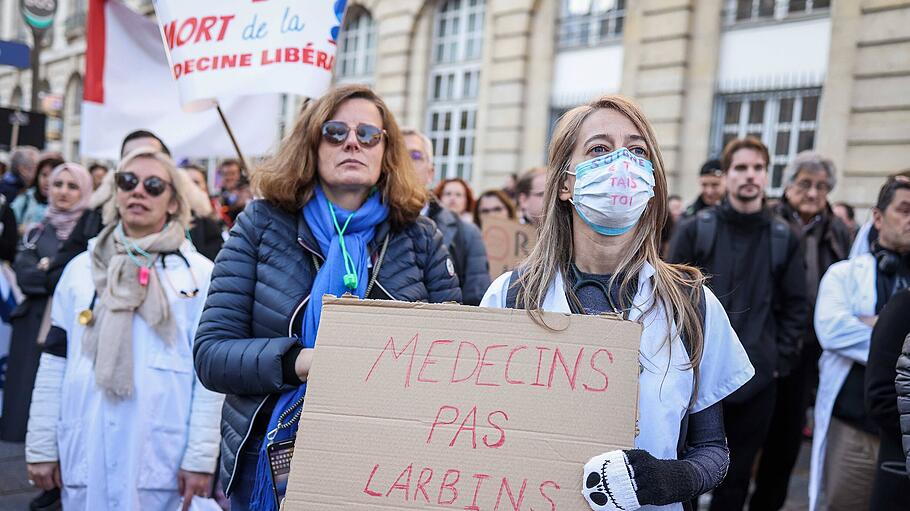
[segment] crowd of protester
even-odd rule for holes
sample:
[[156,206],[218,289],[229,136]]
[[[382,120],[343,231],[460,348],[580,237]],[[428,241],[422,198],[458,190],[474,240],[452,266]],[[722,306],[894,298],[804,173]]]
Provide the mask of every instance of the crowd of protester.
[[[809,509],[910,510],[910,178],[908,170],[884,181],[866,223],[850,204],[829,200],[839,176],[831,159],[809,150],[795,155],[783,172],[781,197],[768,197],[770,154],[760,139],[734,139],[697,171],[699,194],[690,204],[669,189],[658,141],[642,110],[626,98],[610,95],[570,110],[555,125],[546,165],[510,175],[502,188],[475,191],[467,180],[438,176],[431,140],[417,130],[399,126],[383,99],[366,87],[343,86],[308,104],[275,154],[250,171],[238,160],[223,160],[211,180],[205,166],[174,161],[165,142],[148,130],[128,134],[115,169],[96,162],[87,167],[29,147],[14,148],[0,178],[0,257],[12,270],[22,299],[2,316],[12,327],[0,439],[25,443],[30,482],[45,491],[30,504],[36,509],[186,509],[195,497],[221,496],[220,506],[236,510],[277,510],[267,457],[269,444],[295,437],[325,294],[387,300],[438,302],[584,314],[616,313],[643,324],[638,433],[634,449],[602,453],[578,469],[591,510],[697,509],[700,499],[714,511],[783,509],[801,447],[811,442]],[[482,233],[486,222],[511,221],[536,227],[539,240],[520,266],[492,280]],[[610,479],[591,483],[596,467],[611,466]]]

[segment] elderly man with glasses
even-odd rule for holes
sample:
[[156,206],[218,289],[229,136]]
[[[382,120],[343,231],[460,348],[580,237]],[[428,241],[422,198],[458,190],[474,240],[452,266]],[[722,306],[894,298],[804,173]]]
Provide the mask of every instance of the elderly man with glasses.
[[786,168],[784,174],[785,191],[783,199],[776,212],[801,236],[805,247],[806,293],[810,312],[800,359],[789,376],[778,379],[777,401],[770,431],[766,439],[756,481],[756,489],[749,509],[780,509],[786,499],[789,479],[799,453],[803,429],[806,424],[806,411],[818,382],[818,361],[821,351],[812,322],[820,279],[831,264],[847,258],[850,250],[851,234],[846,225],[833,213],[828,197],[836,182],[836,172],[831,160],[811,151],[804,151],[795,156]]

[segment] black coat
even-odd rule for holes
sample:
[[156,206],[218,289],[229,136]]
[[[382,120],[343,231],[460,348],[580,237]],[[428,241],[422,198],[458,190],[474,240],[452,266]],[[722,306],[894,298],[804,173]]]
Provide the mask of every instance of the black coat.
[[14,214],[7,201],[5,196],[0,195],[0,260],[13,262],[16,255],[18,240],[18,228]]
[[12,330],[2,414],[0,436],[5,441],[24,442],[32,392],[41,352],[38,335],[53,287],[59,279],[59,273],[37,269],[38,261],[44,257],[53,258],[60,248],[55,229],[50,224],[42,224],[32,229],[23,238],[23,242],[13,265],[18,285],[26,298],[11,314]]
[[198,252],[209,259],[214,261],[218,253],[222,248],[224,240],[222,236],[222,227],[220,222],[209,217],[194,217],[192,226],[189,232],[191,240]]
[[[262,200],[255,200],[239,215],[228,240],[216,259],[208,297],[197,331],[194,358],[197,375],[207,388],[226,395],[222,416],[221,475],[226,491],[230,492],[239,453],[249,438],[261,437],[277,396],[299,385],[293,366],[301,347],[296,336],[316,273],[313,257],[323,260],[318,244],[300,213],[288,213]],[[431,221],[422,217],[400,230],[393,230],[388,221],[378,226],[369,250],[375,264],[383,240],[389,235],[389,245],[374,288],[369,298],[437,302],[461,300],[461,292],[441,236]]]
[[[818,258],[815,263],[818,267],[818,274],[819,280],[832,264],[848,258],[852,242],[852,236],[847,227],[840,219],[836,217],[828,206],[811,230],[818,231],[816,251]],[[804,344],[803,355],[815,360],[813,371],[817,372],[817,361],[821,353],[821,349],[815,331],[813,322],[815,307],[815,299],[819,282],[814,282],[815,289],[807,289],[808,302],[807,331]],[[808,248],[809,239],[804,231],[803,223],[798,214],[784,199],[776,209],[776,213],[791,226],[794,232],[802,233],[802,238],[804,250]],[[806,260],[807,267],[810,261]]]
[[799,360],[802,340],[808,320],[804,258],[797,234],[790,232],[787,242],[786,262],[776,275],[771,268],[771,232],[772,212],[766,209],[751,215],[738,213],[725,201],[716,208],[717,228],[712,252],[703,260],[695,253],[699,216],[683,221],[673,235],[668,258],[669,262],[690,264],[702,268],[709,278],[708,285],[723,305],[737,334],[755,369],[755,376],[727,399],[733,402],[743,402],[773,382],[776,377],[786,375]]
[[487,289],[491,283],[488,260],[480,229],[472,223],[464,221],[451,211],[441,206],[436,200],[432,200],[426,215],[435,223],[442,234],[444,244],[452,257],[460,284],[464,305],[479,305]]

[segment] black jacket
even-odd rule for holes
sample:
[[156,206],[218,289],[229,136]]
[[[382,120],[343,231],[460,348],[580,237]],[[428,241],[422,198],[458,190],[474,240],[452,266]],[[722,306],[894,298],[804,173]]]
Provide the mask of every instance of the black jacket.
[[696,200],[685,209],[681,218],[682,219],[693,217],[700,211],[707,208],[711,207],[706,204],[703,199],[702,195],[699,195]]
[[18,229],[15,216],[6,199],[5,196],[0,195],[0,260],[7,261],[12,263],[16,255],[18,240],[19,240]]
[[[208,297],[197,329],[194,357],[198,376],[207,389],[226,394],[222,417],[221,475],[226,491],[230,492],[238,454],[248,438],[261,436],[277,395],[294,388],[293,363],[300,349],[299,340],[292,334],[298,330],[316,272],[313,258],[322,259],[319,246],[301,214],[290,214],[260,199],[250,203],[237,220],[216,260]],[[387,251],[370,298],[437,302],[462,300],[460,290],[440,234],[430,220],[421,217],[402,230],[393,230],[389,222],[379,225],[369,248],[374,264],[386,235],[390,235]]]
[[443,237],[443,242],[451,255],[460,284],[464,305],[479,305],[482,298],[491,283],[488,261],[480,229],[472,223],[466,222],[449,210],[443,207],[435,200],[431,200],[427,214],[429,218],[435,222]]
[[192,219],[192,226],[189,232],[191,240],[198,252],[213,261],[223,246],[222,227],[220,222],[210,217],[201,217],[197,216]]
[[31,229],[23,238],[22,244],[13,265],[18,285],[26,298],[11,314],[10,350],[8,360],[2,414],[0,418],[0,439],[5,441],[24,442],[32,392],[39,363],[43,339],[38,338],[50,296],[61,275],[54,270],[45,271],[36,267],[41,258],[54,258],[60,246],[54,227],[48,224],[42,224]]
[[910,290],[904,290],[891,297],[881,312],[872,333],[868,358],[865,373],[865,399],[866,411],[879,428],[883,436],[892,437],[888,445],[900,446],[900,418],[898,412],[898,400],[895,382],[897,375],[897,363],[902,351],[905,338],[910,334]]
[[907,472],[910,473],[910,334],[903,342],[902,352],[897,363],[895,385],[897,393],[897,407],[900,414],[900,427],[902,434],[902,441],[904,452],[906,458]]
[[25,184],[21,177],[16,171],[10,170],[4,174],[0,180],[0,195],[3,195],[6,199],[8,203],[11,203],[25,187]]
[[[847,226],[840,219],[836,217],[829,205],[809,227],[804,225],[797,211],[792,208],[787,201],[783,200],[775,210],[776,214],[790,225],[794,232],[800,233],[804,252],[807,271],[807,303],[808,307],[807,322],[807,331],[804,344],[804,354],[813,356],[816,360],[820,356],[821,350],[814,328],[813,321],[818,287],[820,279],[832,264],[848,258],[852,242],[852,237]],[[809,283],[808,274],[809,264],[816,264],[818,269],[817,280]],[[810,235],[812,240],[816,240],[815,251],[818,259],[813,263],[808,260],[809,254],[813,252],[809,247]]]
[[732,325],[744,347],[755,370],[755,377],[728,398],[734,402],[743,402],[773,382],[776,377],[787,375],[800,356],[801,342],[808,320],[803,252],[796,233],[789,232],[786,262],[777,274],[772,273],[771,256],[771,223],[774,215],[767,208],[756,214],[743,214],[736,212],[726,201],[715,209],[717,217],[717,229],[712,251],[703,261],[695,254],[698,216],[683,221],[674,233],[668,258],[670,262],[691,264],[701,268],[709,277],[708,284],[726,310]]

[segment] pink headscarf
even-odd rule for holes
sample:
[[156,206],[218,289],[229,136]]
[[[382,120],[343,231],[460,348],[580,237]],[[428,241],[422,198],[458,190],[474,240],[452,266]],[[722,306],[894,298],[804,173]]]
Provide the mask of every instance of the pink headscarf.
[[53,199],[53,192],[49,198],[50,205],[44,219],[55,228],[57,239],[62,241],[68,239],[75,225],[83,213],[88,207],[93,189],[92,178],[88,171],[82,166],[76,163],[64,163],[54,168],[50,177],[51,184],[65,171],[69,172],[76,181],[81,192],[81,197],[78,203],[66,210],[58,208]]

